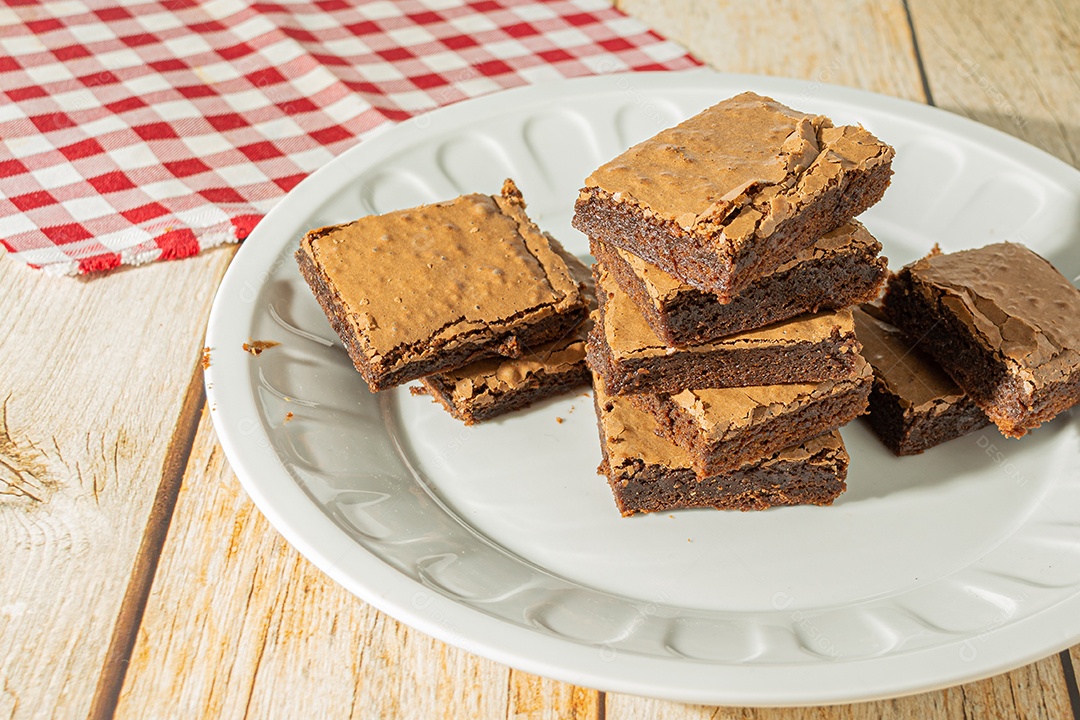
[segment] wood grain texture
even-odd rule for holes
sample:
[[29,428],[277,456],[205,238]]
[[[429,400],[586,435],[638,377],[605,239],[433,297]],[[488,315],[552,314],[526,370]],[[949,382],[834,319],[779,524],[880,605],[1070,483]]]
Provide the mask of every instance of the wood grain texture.
[[768,74],[858,87],[921,102],[925,100],[903,2],[899,1],[849,0],[827,3],[811,3],[776,0],[719,3],[714,0],[618,0],[617,5],[670,39],[678,41],[713,68],[723,72]]
[[0,261],[0,286],[4,289],[0,312],[0,365],[5,369],[0,394],[0,587],[0,717],[84,717],[89,710],[160,480],[168,446],[190,377],[198,360],[203,326],[215,288],[231,254],[222,250],[184,261],[118,272],[90,280],[51,277],[11,261]]
[[1080,168],[1080,7],[1073,3],[1038,0],[1020,3],[1002,3],[991,0],[910,0],[912,17],[932,94],[939,106],[1012,134]]
[[118,707],[118,718],[170,717],[347,718],[596,718],[597,693],[516,671],[452,647],[406,627],[355,598],[306,561],[273,530],[243,492],[225,460],[207,413],[201,424]]
[[167,448],[161,475],[118,614],[88,716],[92,720],[98,720],[111,717],[115,708],[157,565],[162,550],[198,425],[198,418],[205,403],[202,361],[209,349],[205,348],[191,378]]
[[936,692],[877,702],[814,708],[758,709],[697,706],[643,699],[610,693],[606,695],[607,720],[622,720],[628,718],[656,720],[905,720],[943,718],[1043,718],[1047,720],[1073,717],[1068,695],[1065,689],[1061,665],[1054,656],[1010,673]]

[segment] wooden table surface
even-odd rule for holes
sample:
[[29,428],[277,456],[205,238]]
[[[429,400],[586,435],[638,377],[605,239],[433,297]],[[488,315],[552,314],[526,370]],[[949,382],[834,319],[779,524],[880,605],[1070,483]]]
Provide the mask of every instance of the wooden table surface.
[[[287,545],[244,495],[219,446],[208,415],[199,360],[211,300],[234,250],[217,248],[192,259],[112,272],[92,279],[55,278],[0,259],[0,619],[0,717],[76,717],[489,718],[827,718],[1080,717],[1075,668],[1080,667],[1080,646],[991,679],[913,697],[838,707],[776,710],[702,707],[596,691],[523,673],[441,643],[398,623],[342,590]],[[719,71],[771,74],[853,86],[939,106],[1004,130],[1080,167],[1080,3],[1049,0],[1015,3],[933,0],[837,2],[682,0],[622,0],[621,7],[687,47]]]

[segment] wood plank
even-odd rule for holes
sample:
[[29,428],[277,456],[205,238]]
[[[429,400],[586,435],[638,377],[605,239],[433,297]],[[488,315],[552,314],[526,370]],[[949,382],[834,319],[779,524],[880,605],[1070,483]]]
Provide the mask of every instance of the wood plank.
[[873,0],[849,0],[824,6],[787,0],[719,3],[709,0],[618,0],[617,5],[670,39],[678,41],[716,70],[737,73],[750,73],[785,76],[819,82],[853,86],[921,102],[925,99],[903,3],[899,0],[878,3]]
[[122,686],[128,663],[167,532],[198,425],[198,418],[205,403],[201,358],[190,381],[166,453],[161,476],[118,615],[88,717],[94,720],[111,717]]
[[1080,44],[1080,11],[1074,3],[1070,8],[1052,0],[1034,0],[1022,3],[1001,3],[990,0],[911,0],[912,17],[935,104],[1016,136],[1080,168]]
[[119,704],[117,718],[170,717],[255,717],[550,718],[596,718],[598,693],[516,671],[449,646],[408,628],[353,597],[305,560],[274,531],[243,492],[224,457],[206,413],[201,424]]
[[4,287],[4,302],[0,304],[0,364],[4,369],[0,400],[0,590],[0,715],[16,717],[83,717],[88,714],[106,657],[159,484],[169,444],[200,349],[203,327],[215,289],[232,253],[227,249],[184,261],[163,263],[86,280],[48,276],[10,260],[0,260],[0,287]]
[[935,692],[883,701],[817,708],[768,708],[764,709],[711,707],[689,705],[610,694],[606,697],[606,720],[648,718],[652,720],[834,720],[926,720],[962,718],[1044,718],[1048,720],[1073,717],[1068,696],[1065,692],[1061,664],[1053,656],[1008,674]]

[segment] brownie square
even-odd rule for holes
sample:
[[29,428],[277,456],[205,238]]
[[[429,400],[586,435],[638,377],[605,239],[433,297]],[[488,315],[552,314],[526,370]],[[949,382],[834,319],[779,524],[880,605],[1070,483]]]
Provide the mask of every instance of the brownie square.
[[888,321],[879,306],[867,305],[853,311],[857,335],[863,347],[862,354],[873,368],[874,380],[869,399],[869,412],[865,417],[882,442],[898,456],[918,454],[930,448],[986,426],[990,421],[984,413],[931,358],[910,343],[897,328]]
[[848,377],[859,362],[857,341],[850,310],[827,311],[786,320],[764,328],[741,333],[700,345],[679,348],[667,345],[649,326],[639,309],[613,279],[601,262],[593,266],[600,310],[599,319],[589,336],[588,359],[593,370],[603,376],[609,392],[616,394],[651,392],[676,392],[688,388],[751,386],[798,382],[814,382]]
[[849,459],[839,433],[834,431],[779,451],[768,457],[730,472],[714,474],[701,479],[695,474],[690,456],[678,446],[658,435],[653,417],[637,409],[624,398],[606,395],[599,379],[594,394],[603,460],[597,471],[607,476],[617,507],[623,516],[680,509],[709,507],[717,509],[760,510],[775,506],[806,504],[828,505],[846,489],[846,475]]
[[873,376],[871,368],[858,354],[858,365],[847,378],[819,383],[798,383],[739,388],[689,389],[674,393],[643,393],[624,396],[637,408],[652,415],[660,433],[686,451],[699,478],[729,471],[838,428],[865,412]]
[[935,253],[903,268],[889,283],[883,304],[890,319],[932,357],[980,407],[1006,436],[1019,437],[1080,402],[1080,291],[1044,259],[1023,245],[1005,242],[948,254]]
[[585,361],[585,331],[581,328],[569,337],[531,349],[526,349],[519,358],[491,358],[479,360],[462,367],[421,378],[424,388],[454,417],[471,425],[526,407],[537,401],[570,391],[591,381],[591,376]]
[[879,201],[890,181],[893,149],[859,126],[834,127],[828,118],[797,112],[772,99],[748,92],[721,102],[635,146],[597,169],[587,178],[576,203],[573,225],[590,237],[631,252],[680,280],[728,302],[758,277],[772,272],[823,236]]
[[[586,362],[586,338],[592,323],[587,320],[567,336],[534,348],[524,348],[520,358],[488,358],[475,361],[464,366],[421,378],[423,388],[413,394],[427,392],[454,417],[470,425],[487,420],[530,405],[540,400],[570,391],[574,388],[592,382]],[[595,294],[590,270],[574,256],[562,250],[563,258],[591,307],[595,306]]]
[[590,241],[592,253],[636,304],[655,334],[669,345],[680,346],[700,344],[823,309],[836,309],[874,300],[879,294],[887,275],[887,259],[879,255],[882,246],[858,221],[852,220],[827,234],[774,271],[755,280],[728,303],[721,303],[717,296],[681,282],[659,268],[626,251],[594,239]]
[[500,196],[466,195],[454,200],[363,218],[347,224],[311,230],[302,240],[295,259],[356,367],[374,392],[495,354],[519,356],[522,346],[537,346],[566,335],[587,316],[587,302],[565,262],[560,245],[528,218],[520,191],[507,179]]

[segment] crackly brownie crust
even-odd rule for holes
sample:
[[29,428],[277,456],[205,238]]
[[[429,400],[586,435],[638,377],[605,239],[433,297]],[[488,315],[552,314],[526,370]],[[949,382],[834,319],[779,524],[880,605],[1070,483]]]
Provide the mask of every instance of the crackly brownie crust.
[[690,508],[707,508],[741,510],[761,510],[776,506],[807,504],[829,506],[846,488],[845,480],[849,459],[839,433],[835,431],[780,451],[762,460],[734,471],[698,479],[685,451],[656,434],[653,418],[629,405],[626,399],[604,395],[600,381],[594,394],[603,459],[598,471],[606,476],[618,509],[623,516]]
[[600,312],[598,320],[590,333],[587,350],[590,367],[604,377],[608,391],[614,394],[670,392],[691,388],[752,386],[840,379],[848,377],[860,361],[850,310],[827,311],[784,321],[765,328],[742,333],[701,345],[679,348],[666,345],[646,323],[639,309],[621,289],[600,262],[593,267]]
[[863,346],[862,354],[874,370],[874,384],[869,397],[869,413],[864,416],[881,441],[898,456],[913,455],[986,426],[990,421],[985,414],[933,360],[908,342],[899,329],[890,323],[878,306],[867,305],[853,311],[857,334]]
[[686,283],[717,296],[726,303],[759,276],[769,273],[826,234],[870,207],[881,198],[890,181],[893,149],[859,126],[834,127],[827,118],[799,113],[767,97],[744,92],[640,143],[596,170],[585,182],[575,206],[573,225],[590,237],[631,252]]
[[637,408],[652,415],[659,433],[688,452],[699,477],[730,471],[808,439],[835,430],[865,412],[872,383],[872,370],[860,356],[858,368],[846,379],[813,384],[784,384],[758,387],[686,390],[676,393],[643,393],[624,396]]
[[[478,360],[463,366],[421,378],[422,387],[453,416],[469,425],[492,419],[591,382],[591,375],[587,366],[585,344],[591,322],[587,319],[569,335],[533,348],[523,348],[518,358],[492,357]],[[560,247],[557,248],[591,308],[595,307],[595,292],[589,267]]]
[[1019,437],[1080,402],[1080,291],[1043,258],[1020,244],[1000,243],[949,254],[935,253],[902,269],[889,283],[884,300],[885,310],[892,321],[929,353],[990,418],[1005,436]]
[[887,276],[887,258],[880,256],[881,245],[858,221],[852,220],[826,235],[773,272],[755,280],[728,303],[721,303],[717,297],[681,282],[659,268],[623,250],[594,239],[590,240],[591,251],[638,307],[654,332],[667,344],[681,346],[698,344],[821,310],[837,309],[872,300],[878,296]]
[[526,349],[519,359],[491,358],[477,361],[457,369],[421,378],[424,387],[451,415],[469,425],[488,420],[525,407],[544,399],[565,393],[591,382],[591,375],[585,362],[585,342],[583,338],[575,337],[569,340],[557,341],[533,350]]
[[587,317],[587,302],[565,262],[562,247],[527,218],[521,194],[508,180],[501,196],[466,195],[452,201],[362,218],[352,223],[313,230],[304,237],[295,256],[301,272],[371,391],[378,391],[495,354],[517,356],[523,346],[536,346],[566,335]]

